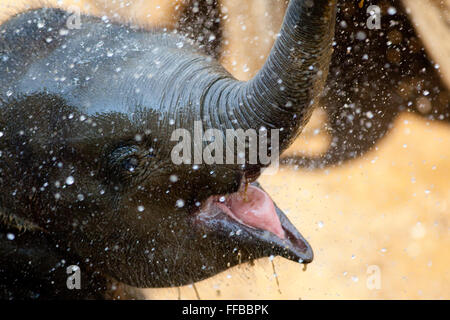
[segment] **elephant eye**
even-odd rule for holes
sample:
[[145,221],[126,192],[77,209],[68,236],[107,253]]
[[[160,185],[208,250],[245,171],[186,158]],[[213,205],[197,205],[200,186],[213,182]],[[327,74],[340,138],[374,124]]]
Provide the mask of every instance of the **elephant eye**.
[[134,146],[121,146],[113,151],[110,156],[111,162],[116,168],[118,167],[127,172],[133,173],[138,167],[140,162],[139,159],[139,151],[138,147]]
[[137,168],[139,163],[139,160],[135,157],[130,157],[126,159],[125,158],[122,162],[122,165],[125,170],[130,172],[134,172]]

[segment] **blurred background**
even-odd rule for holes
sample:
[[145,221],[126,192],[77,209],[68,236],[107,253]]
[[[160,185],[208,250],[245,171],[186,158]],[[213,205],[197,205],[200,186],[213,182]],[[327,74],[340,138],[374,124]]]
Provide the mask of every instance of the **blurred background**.
[[[284,155],[277,175],[261,177],[260,182],[311,244],[315,252],[315,260],[304,270],[303,266],[280,258],[262,259],[230,269],[214,277],[186,287],[138,290],[147,299],[450,299],[450,293],[450,76],[450,0],[362,0],[356,1],[340,1],[332,63],[326,89],[321,102],[304,132]],[[218,58],[231,73],[241,80],[250,79],[263,64],[278,32],[287,4],[285,0],[64,0],[43,2],[99,16],[106,15],[116,20],[148,27],[178,29],[199,41],[207,52]],[[0,0],[0,22],[17,12],[42,5],[43,1]],[[368,28],[376,22],[380,22],[378,28]]]

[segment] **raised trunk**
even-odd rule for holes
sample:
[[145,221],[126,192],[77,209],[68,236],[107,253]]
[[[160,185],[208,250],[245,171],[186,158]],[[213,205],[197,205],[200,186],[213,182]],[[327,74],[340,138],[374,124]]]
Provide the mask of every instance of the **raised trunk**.
[[332,51],[332,41],[334,34],[336,7],[336,0],[291,0],[279,36],[264,66],[254,78],[247,82],[241,82],[225,77],[214,82],[205,96],[205,104],[209,109],[210,120],[224,128],[246,129],[250,128],[258,130],[262,127],[269,129],[280,129],[280,152],[288,147],[309,119],[316,100],[321,92],[327,75]]

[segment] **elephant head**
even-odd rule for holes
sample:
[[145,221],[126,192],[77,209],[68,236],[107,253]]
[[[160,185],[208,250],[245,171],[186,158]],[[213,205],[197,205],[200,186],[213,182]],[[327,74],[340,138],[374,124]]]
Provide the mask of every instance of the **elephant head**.
[[[308,243],[255,181],[269,162],[253,156],[248,142],[240,152],[227,144],[226,132],[254,130],[259,141],[262,133],[267,133],[268,154],[283,152],[301,132],[324,85],[332,51],[336,5],[334,0],[291,0],[280,33],[264,66],[254,78],[246,82],[236,80],[217,61],[201,52],[194,42],[174,32],[143,30],[111,22],[106,18],[82,16],[80,29],[66,29],[65,23],[70,14],[57,9],[40,9],[17,15],[2,25],[0,51],[10,56],[6,66],[1,66],[0,121],[2,159],[0,185],[5,192],[0,196],[0,204],[13,215],[27,221],[41,231],[57,247],[73,254],[92,268],[131,285],[143,287],[182,285],[206,278],[241,262],[266,256],[277,255],[307,264],[314,257]],[[190,136],[191,156],[178,163],[172,159],[178,142],[172,140],[176,129]],[[196,150],[205,151],[211,141],[224,144],[223,162],[215,153],[213,162],[195,161]],[[195,128],[214,132],[214,136],[197,141]],[[227,153],[235,160],[224,159]]]

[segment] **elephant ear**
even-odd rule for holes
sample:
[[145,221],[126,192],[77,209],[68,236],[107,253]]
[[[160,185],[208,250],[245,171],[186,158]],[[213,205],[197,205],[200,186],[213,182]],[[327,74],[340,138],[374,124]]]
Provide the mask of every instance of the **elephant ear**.
[[222,36],[221,15],[220,11],[219,0],[206,1],[190,0],[186,4],[177,24],[176,29],[181,32],[186,34],[191,38],[197,41],[205,52],[207,54],[217,59],[219,58],[221,49]]

